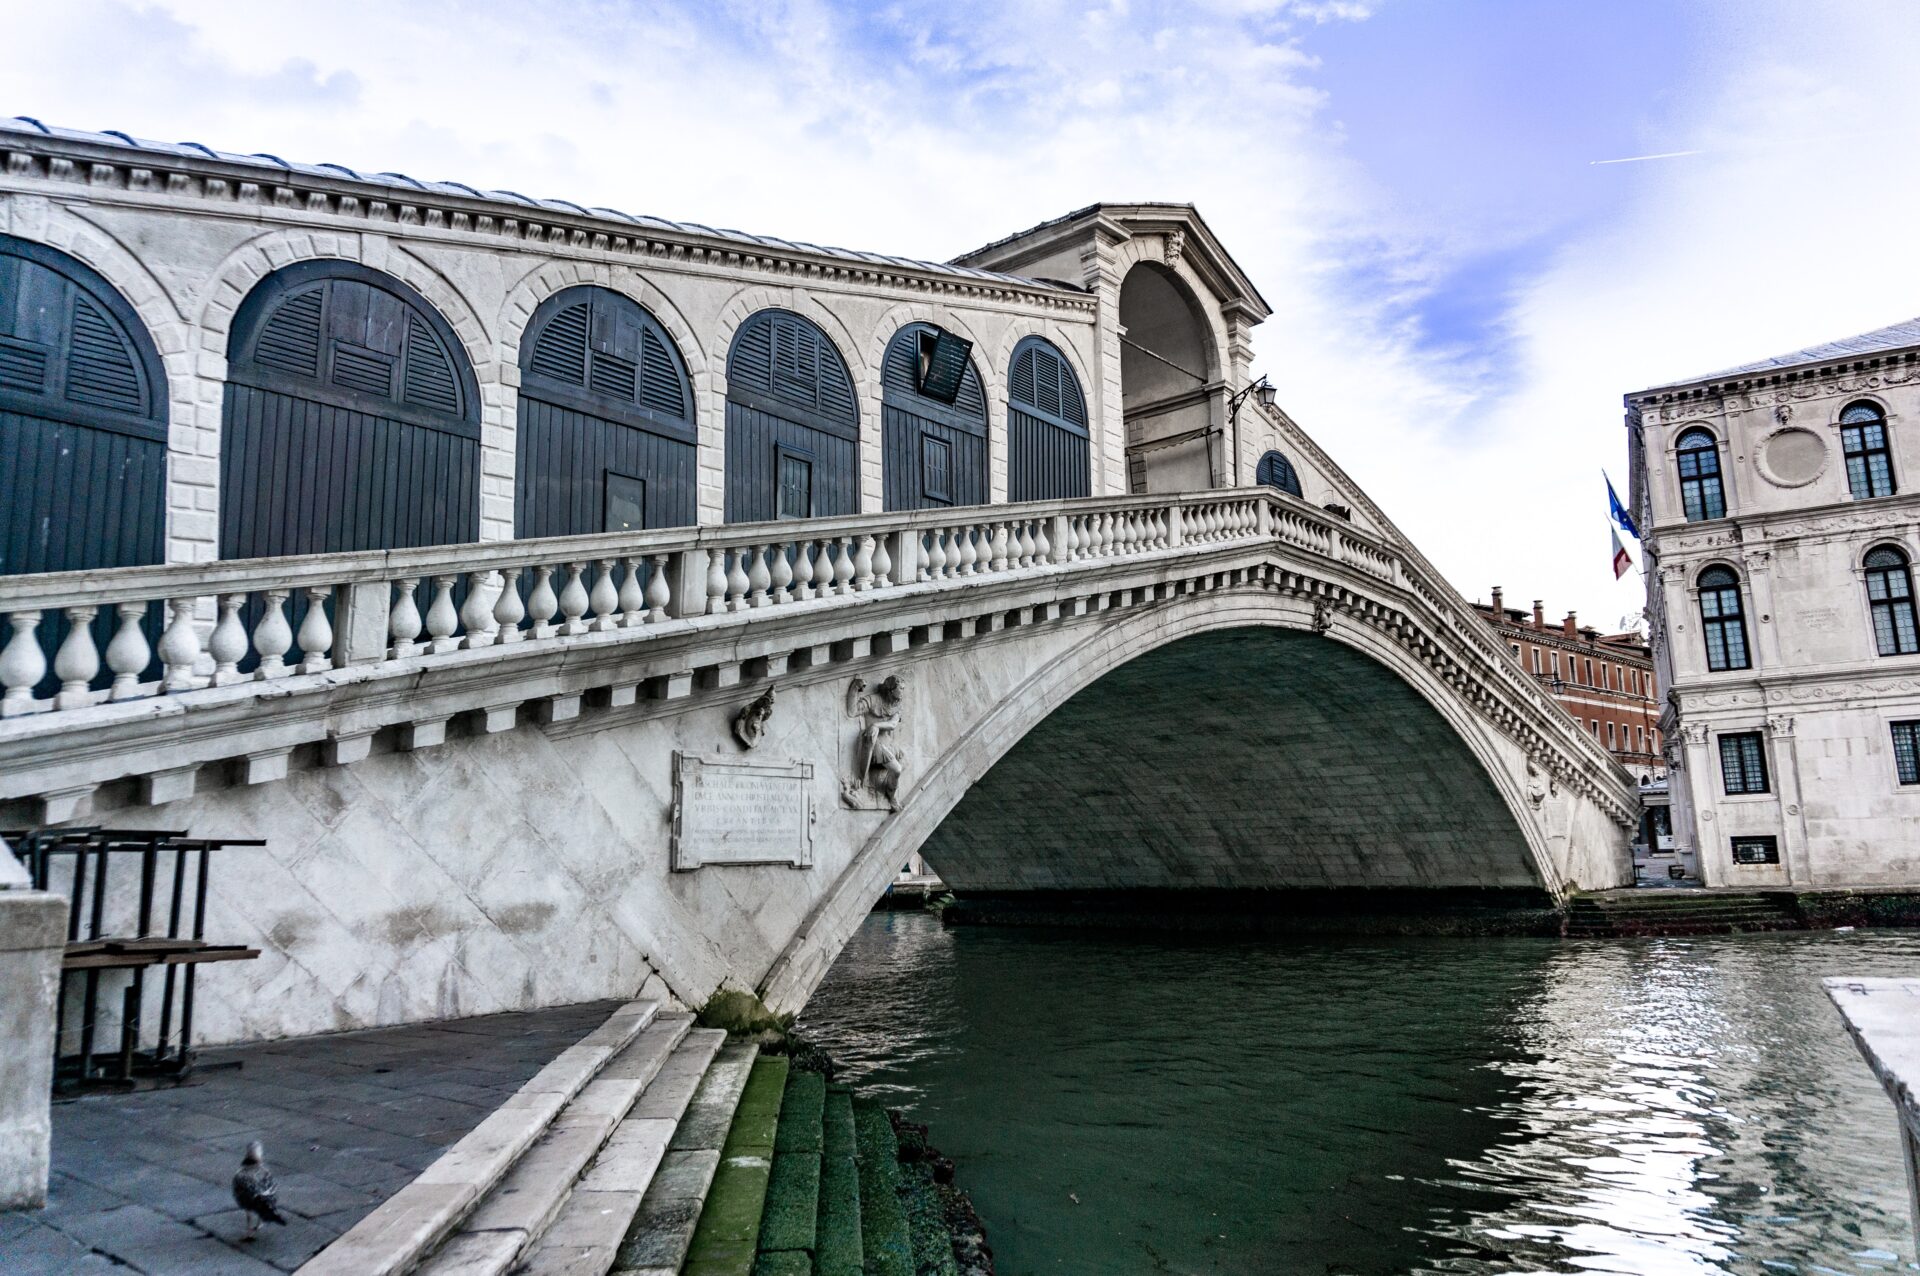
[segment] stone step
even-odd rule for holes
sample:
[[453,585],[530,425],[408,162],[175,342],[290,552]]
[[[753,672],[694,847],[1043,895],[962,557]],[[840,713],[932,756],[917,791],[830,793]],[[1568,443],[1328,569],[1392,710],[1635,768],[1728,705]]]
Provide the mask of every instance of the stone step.
[[555,1120],[607,1064],[653,1024],[660,1008],[656,1001],[632,1001],[617,1009],[601,1026],[564,1051],[413,1180],[299,1268],[299,1276],[402,1276],[415,1270],[439,1242],[450,1234],[508,1174]]
[[821,1171],[814,1276],[864,1276],[864,1250],[860,1231],[861,1209],[860,1187],[856,1156],[856,1135],[850,1092],[844,1087],[830,1087],[826,1095],[824,1109]]
[[809,1071],[790,1071],[785,1088],[758,1240],[757,1274],[799,1270],[803,1276],[812,1276],[818,1224],[826,1083],[823,1074]]
[[779,1118],[789,1066],[785,1057],[762,1057],[756,1060],[730,1127],[713,1182],[692,1238],[683,1270],[684,1276],[752,1276]]
[[757,1044],[741,1042],[722,1045],[679,1120],[665,1153],[616,1252],[612,1276],[677,1276],[685,1261],[738,1106],[759,1049]]
[[860,1191],[861,1235],[867,1276],[917,1276],[908,1223],[900,1192],[901,1181],[897,1141],[886,1112],[878,1102],[856,1097],[852,1103],[855,1128],[855,1149]]
[[543,1236],[567,1202],[585,1169],[599,1154],[692,1027],[690,1013],[661,1014],[581,1088],[509,1170],[456,1227],[440,1248],[417,1269],[423,1276],[503,1276]]
[[515,1271],[520,1276],[603,1276],[613,1268],[619,1247],[661,1165],[681,1119],[727,1036],[723,1030],[693,1029],[679,1044],[576,1184],[555,1219]]

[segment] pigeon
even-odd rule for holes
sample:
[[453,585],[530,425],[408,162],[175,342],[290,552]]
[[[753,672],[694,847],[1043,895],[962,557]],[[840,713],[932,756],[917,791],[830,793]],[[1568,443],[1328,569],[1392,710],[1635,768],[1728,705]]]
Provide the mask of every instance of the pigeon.
[[242,1163],[232,1180],[232,1190],[235,1201],[248,1215],[248,1226],[245,1239],[252,1239],[262,1219],[285,1226],[286,1220],[277,1207],[276,1188],[273,1174],[265,1163],[263,1144],[255,1140],[248,1147]]

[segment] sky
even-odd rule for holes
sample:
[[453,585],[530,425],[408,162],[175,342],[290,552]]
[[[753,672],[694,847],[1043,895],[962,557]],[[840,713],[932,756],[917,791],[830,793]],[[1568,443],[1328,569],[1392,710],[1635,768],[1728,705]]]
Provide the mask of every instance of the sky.
[[0,0],[11,52],[0,63],[0,114],[487,187],[856,248],[941,260],[1095,200],[1193,201],[1276,310],[1255,332],[1256,359],[1293,415],[1469,598],[1502,584],[1509,600],[1610,628],[1643,606],[1639,574],[1612,580],[1602,469],[1627,493],[1621,394],[1920,315],[1920,165],[1920,0],[1292,0],[924,2],[529,0],[306,0]]

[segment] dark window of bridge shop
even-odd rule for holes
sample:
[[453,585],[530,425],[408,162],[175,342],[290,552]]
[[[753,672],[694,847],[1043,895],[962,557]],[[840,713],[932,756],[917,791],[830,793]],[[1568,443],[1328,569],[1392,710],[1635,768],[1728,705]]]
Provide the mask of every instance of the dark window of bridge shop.
[[782,447],[777,449],[778,459],[778,497],[775,516],[781,520],[811,517],[814,513],[813,494],[813,462],[810,455],[793,449]]
[[450,325],[423,297],[390,276],[344,261],[314,261],[288,267],[264,279],[241,304],[230,340],[221,455],[221,556],[230,558],[396,548],[474,541],[479,531],[480,428],[477,382]]
[[696,437],[693,394],[684,362],[674,341],[654,316],[630,298],[603,287],[569,287],[545,300],[533,314],[520,345],[521,382],[517,412],[515,532],[523,538],[694,524],[697,518]]
[[1920,721],[1897,721],[1890,724],[1898,782],[1902,785],[1920,785]]
[[[131,306],[103,277],[62,252],[0,233],[0,576],[159,564],[164,558],[167,388],[157,348]],[[50,667],[69,629],[64,614],[45,612],[36,635]],[[96,650],[103,654],[119,622],[115,607],[102,607],[92,626]],[[145,621],[150,650],[159,635],[159,604]],[[37,693],[50,695],[59,685],[50,670]],[[112,677],[103,667],[101,686]]]
[[1684,511],[1687,521],[1699,521],[1722,518],[1725,513],[1724,496],[1716,441],[1709,431],[1695,427],[1683,433],[1677,443],[1677,465]]
[[969,341],[927,323],[911,323],[896,332],[885,351],[882,373],[882,443],[884,508],[891,511],[986,503],[988,499],[988,407]]
[[858,410],[852,378],[838,349],[819,326],[790,310],[768,309],[748,317],[734,337],[728,354],[725,456],[726,477],[725,518],[730,524],[780,518],[787,485],[800,472],[789,467],[789,457],[807,458],[808,507],[815,516],[849,515],[858,511]]
[[1906,554],[1893,546],[1881,546],[1869,551],[1863,562],[1877,653],[1883,656],[1920,653],[1920,633],[1916,633],[1916,620],[1911,575]]
[[1751,667],[1738,577],[1731,569],[1717,565],[1704,570],[1698,578],[1699,600],[1709,669],[1715,671],[1741,670]]
[[1260,458],[1256,468],[1256,483],[1272,487],[1298,497],[1303,495],[1297,474],[1288,459],[1279,451],[1269,451]]
[[1878,405],[1867,401],[1849,405],[1841,414],[1841,436],[1850,493],[1856,500],[1891,495],[1896,489],[1892,472],[1885,417]]
[[1042,338],[1028,336],[1017,345],[1009,364],[1008,495],[1010,502],[1084,497],[1090,493],[1090,453],[1087,409],[1078,379],[1060,350]]
[[1724,791],[1729,795],[1764,794],[1770,791],[1763,739],[1759,732],[1722,734],[1718,739]]

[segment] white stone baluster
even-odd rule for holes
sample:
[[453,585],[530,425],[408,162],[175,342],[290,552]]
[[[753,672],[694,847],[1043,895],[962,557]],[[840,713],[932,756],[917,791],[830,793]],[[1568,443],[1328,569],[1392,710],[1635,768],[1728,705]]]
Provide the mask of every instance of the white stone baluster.
[[975,574],[975,565],[978,559],[978,553],[975,543],[975,529],[969,525],[963,525],[954,529],[960,548],[958,576],[968,577]]
[[141,696],[140,678],[149,663],[151,652],[141,624],[147,608],[145,602],[122,602],[117,605],[118,626],[106,649],[106,662],[114,677],[108,699],[117,701]]
[[391,657],[397,659],[411,656],[419,650],[419,644],[415,641],[421,631],[422,623],[415,596],[418,582],[410,577],[394,582],[398,592],[389,614],[389,634],[392,640]]
[[862,535],[859,539],[854,555],[852,588],[858,592],[866,592],[872,588],[874,579],[873,566],[874,537]]
[[1037,566],[1051,564],[1052,545],[1048,530],[1049,520],[1042,519],[1035,521],[1030,539],[1032,547],[1031,564]]
[[488,591],[494,587],[495,575],[491,570],[478,570],[467,573],[467,593],[458,612],[463,636],[461,645],[470,649],[494,645],[498,628]]
[[885,535],[876,539],[872,563],[872,567],[876,587],[886,587],[892,584],[892,560],[888,545],[891,535]]
[[11,612],[7,618],[11,631],[5,649],[0,651],[0,687],[4,687],[4,695],[0,697],[0,718],[17,716],[33,711],[35,704],[33,689],[46,674],[46,660],[36,631],[41,619],[40,611]]
[[834,579],[834,592],[839,595],[845,595],[852,592],[851,582],[854,575],[854,568],[850,537],[843,536],[836,539],[836,544],[838,551],[833,563]]
[[645,597],[648,609],[647,617],[648,623],[659,623],[667,618],[667,609],[672,597],[671,589],[667,577],[667,555],[661,554],[653,557],[650,561],[649,579],[645,591]]
[[170,616],[168,626],[163,632],[158,646],[164,669],[163,691],[178,692],[192,689],[195,684],[195,670],[201,650],[200,636],[194,623],[195,599],[188,597],[169,600]]
[[212,685],[226,685],[240,680],[242,676],[236,666],[247,654],[247,637],[238,616],[247,596],[243,592],[219,595],[218,602],[219,618],[209,640],[208,649],[215,662]]
[[93,701],[88,685],[98,672],[100,663],[99,655],[91,630],[91,623],[98,612],[98,607],[69,607],[63,611],[71,627],[54,658],[54,673],[62,685],[55,698],[55,710],[84,707]]
[[619,592],[613,581],[614,560],[603,559],[598,561],[598,572],[591,591],[589,600],[592,612],[592,620],[588,627],[593,632],[610,632],[619,626],[620,601]]
[[572,562],[565,565],[567,576],[559,595],[560,612],[564,618],[558,630],[563,636],[576,636],[587,632],[588,625],[585,619],[590,600],[583,579],[586,566],[585,562]]
[[451,575],[434,576],[434,593],[424,622],[429,639],[428,650],[437,654],[456,649],[460,645],[456,634],[459,618],[450,596],[459,577]]
[[751,565],[747,573],[749,594],[747,606],[758,609],[770,604],[771,571],[767,561],[767,546],[754,546],[746,551],[750,558]]
[[621,612],[620,622],[625,628],[637,627],[645,623],[647,603],[644,590],[640,583],[640,570],[644,559],[639,556],[631,556],[622,560],[623,577],[618,596],[618,602]]
[[260,659],[254,677],[259,680],[270,680],[285,676],[289,671],[284,662],[284,655],[291,649],[293,637],[283,608],[289,591],[282,589],[264,591],[265,607],[253,635],[253,646]]
[[1009,559],[1011,565],[1021,568],[1031,567],[1034,562],[1033,558],[1035,545],[1032,530],[1032,523],[1028,520],[1021,520],[1014,526],[1009,547]]
[[552,583],[553,566],[535,566],[534,571],[534,586],[529,595],[527,602],[530,637],[541,639],[553,637],[559,631],[553,620],[558,613],[558,597]]
[[772,601],[777,605],[792,602],[791,585],[794,573],[789,558],[789,546],[785,544],[776,544],[768,547],[768,561]]
[[986,569],[992,572],[1003,572],[1009,568],[1009,525],[1004,522],[997,522],[992,524],[988,530]]
[[796,598],[803,601],[813,598],[816,592],[813,584],[815,573],[813,562],[814,541],[808,540],[797,543],[793,566],[794,583],[793,592]]
[[297,670],[303,674],[312,674],[332,669],[331,651],[334,639],[333,629],[326,607],[333,593],[330,586],[313,586],[304,590],[309,604],[296,637],[303,656]]
[[725,612],[729,581],[726,565],[726,550],[718,548],[709,548],[708,555],[707,589],[708,599],[707,614],[719,614]]
[[518,581],[523,569],[518,567],[509,567],[501,571],[501,589],[493,604],[492,613],[496,628],[495,641],[500,644],[522,641],[525,636],[519,624],[527,612],[519,594]]
[[748,595],[751,583],[745,567],[746,550],[735,549],[732,554],[729,568],[725,577],[727,608],[734,611],[744,610],[749,606]]
[[929,530],[926,557],[927,580],[937,580],[943,579],[946,556],[942,543],[942,529],[935,528]]

